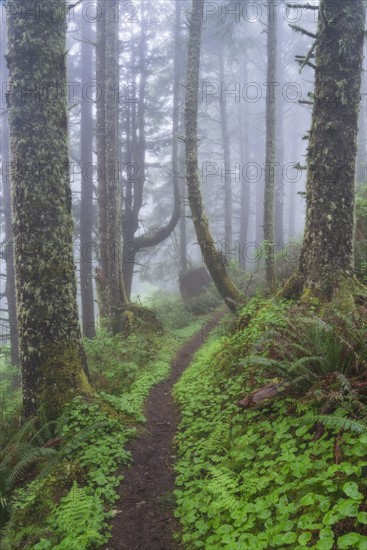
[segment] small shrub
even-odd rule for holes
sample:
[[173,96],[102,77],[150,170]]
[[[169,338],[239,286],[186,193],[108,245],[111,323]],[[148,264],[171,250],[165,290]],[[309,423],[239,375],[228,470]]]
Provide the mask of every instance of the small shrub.
[[222,303],[222,300],[213,284],[211,286],[197,296],[195,297],[185,299],[185,307],[188,312],[195,316],[203,315],[208,313],[214,310]]
[[169,294],[158,291],[150,298],[149,303],[150,307],[155,313],[166,330],[172,330],[183,328],[193,323],[193,316],[189,310],[185,307],[181,297],[179,295]]

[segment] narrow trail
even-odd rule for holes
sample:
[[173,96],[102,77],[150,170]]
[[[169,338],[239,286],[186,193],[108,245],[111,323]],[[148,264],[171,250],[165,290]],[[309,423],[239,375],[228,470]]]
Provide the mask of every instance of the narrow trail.
[[119,499],[114,506],[118,512],[111,522],[112,528],[112,537],[105,546],[103,550],[176,550],[180,547],[173,539],[173,533],[178,530],[178,523],[173,514],[174,509],[171,495],[174,488],[174,473],[173,469],[174,457],[173,439],[179,422],[179,410],[172,397],[172,388],[192,360],[193,355],[203,344],[203,336],[218,324],[223,315],[223,311],[215,313],[205,326],[188,341],[178,352],[172,364],[170,377],[153,388],[146,403],[144,413],[147,420],[143,434],[137,437],[128,447],[132,454],[132,464],[130,468],[124,468],[117,474],[125,476],[119,488]]

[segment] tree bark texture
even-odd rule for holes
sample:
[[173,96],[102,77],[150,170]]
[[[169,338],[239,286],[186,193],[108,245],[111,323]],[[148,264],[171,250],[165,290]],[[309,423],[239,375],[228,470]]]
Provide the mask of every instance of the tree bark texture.
[[37,3],[42,15],[38,18],[28,18],[19,1],[10,5],[8,14],[9,46],[8,61],[11,89],[9,96],[12,176],[13,225],[20,355],[22,378],[24,414],[28,417],[37,413],[40,406],[44,406],[49,418],[57,417],[63,405],[75,395],[90,392],[78,318],[76,295],[76,281],[73,251],[73,225],[71,213],[71,193],[69,179],[65,47],[66,25],[66,3],[43,0]]
[[235,312],[243,301],[244,297],[236,287],[228,275],[221,255],[217,250],[209,228],[208,220],[205,214],[201,193],[198,166],[197,127],[199,78],[200,66],[201,39],[203,10],[203,0],[193,0],[190,22],[190,29],[187,64],[186,92],[185,105],[185,134],[186,156],[186,173],[188,192],[188,197],[197,238],[208,270],[220,294],[231,311]]

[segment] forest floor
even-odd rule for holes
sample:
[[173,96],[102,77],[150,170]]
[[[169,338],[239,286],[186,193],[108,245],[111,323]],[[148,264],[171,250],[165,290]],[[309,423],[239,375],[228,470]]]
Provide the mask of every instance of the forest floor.
[[145,405],[144,414],[147,420],[142,434],[128,446],[132,456],[132,465],[116,473],[125,476],[119,488],[119,498],[115,506],[116,515],[112,521],[112,537],[105,546],[105,550],[173,550],[179,548],[179,544],[174,542],[173,533],[179,529],[179,525],[174,516],[174,499],[173,494],[175,477],[173,466],[175,460],[174,437],[179,421],[179,410],[172,396],[172,388],[190,363],[194,354],[201,346],[205,335],[218,324],[223,315],[223,310],[214,314],[205,326],[179,350],[173,362],[170,377],[153,388]]

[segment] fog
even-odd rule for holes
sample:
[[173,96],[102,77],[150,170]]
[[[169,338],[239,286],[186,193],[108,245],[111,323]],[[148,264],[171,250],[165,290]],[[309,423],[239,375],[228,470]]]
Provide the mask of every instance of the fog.
[[[302,68],[302,61],[311,49],[317,22],[317,10],[292,9],[279,1],[276,7],[277,19],[276,82],[267,82],[267,2],[217,1],[204,3],[199,102],[199,150],[201,186],[206,212],[215,241],[229,264],[241,265],[247,272],[262,270],[263,211],[265,172],[269,170],[276,186],[275,213],[275,249],[289,262],[296,262],[304,228],[307,133],[310,127],[314,73],[312,54]],[[156,289],[178,291],[179,272],[204,264],[192,223],[185,185],[184,133],[184,106],[188,31],[189,1],[151,0],[120,2],[119,25],[119,79],[113,85],[119,112],[118,144],[119,154],[116,165],[122,196],[122,220],[135,208],[137,227],[133,229],[133,237],[123,243],[122,255],[135,259],[131,297],[142,299]],[[96,78],[95,54],[96,22],[100,16],[100,2],[80,2],[68,11],[67,65],[70,150],[70,178],[73,196],[75,258],[79,279],[79,303],[80,299],[80,258],[92,264],[92,279],[81,283],[91,286],[96,296],[94,271],[98,265],[100,253],[98,229],[96,114],[101,95]],[[2,4],[1,33],[1,213],[0,238],[2,249],[0,268],[1,334],[5,342],[9,334],[8,295],[6,284],[6,258],[12,255],[11,237],[9,233],[10,205],[7,199],[11,173],[9,158],[6,95],[9,89],[5,58],[6,48],[6,11]],[[140,236],[151,235],[169,222],[174,210],[172,145],[178,139],[178,160],[182,218],[167,238],[155,246],[137,248],[134,239]],[[276,103],[276,161],[274,166],[265,166],[266,100]],[[87,207],[87,214],[93,225],[92,239],[81,246],[82,177],[83,173],[93,196]],[[363,95],[360,129],[358,163],[359,179],[366,176],[366,96]],[[173,131],[175,54],[179,62],[178,136]],[[88,139],[90,155],[87,165],[83,165],[82,139]],[[89,126],[81,122],[83,104],[88,107]],[[229,203],[225,193],[225,186],[230,186]],[[298,26],[306,29],[310,35],[299,32]],[[226,239],[226,222],[231,234]],[[175,15],[176,3],[181,14]],[[47,94],[46,84],[40,95]],[[364,95],[367,90],[364,72]]]

